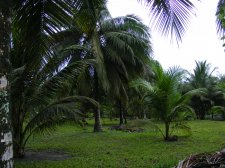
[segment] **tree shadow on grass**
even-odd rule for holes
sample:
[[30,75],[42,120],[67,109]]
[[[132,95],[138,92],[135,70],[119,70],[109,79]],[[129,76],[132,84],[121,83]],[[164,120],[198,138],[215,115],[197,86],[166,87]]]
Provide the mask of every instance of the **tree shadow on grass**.
[[49,150],[35,151],[26,151],[25,157],[17,159],[15,160],[18,161],[45,161],[43,160],[57,161],[64,160],[72,158],[73,157],[69,154],[61,150],[55,149],[47,149]]

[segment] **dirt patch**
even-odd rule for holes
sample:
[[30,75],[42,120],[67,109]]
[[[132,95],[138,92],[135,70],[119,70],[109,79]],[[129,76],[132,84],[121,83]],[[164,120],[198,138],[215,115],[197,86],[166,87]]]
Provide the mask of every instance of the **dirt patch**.
[[113,126],[112,126],[108,129],[113,130],[115,130],[127,132],[142,132],[145,130],[143,128],[131,126],[121,125],[115,125]]
[[45,150],[43,151],[26,151],[25,157],[18,159],[16,160],[21,161],[37,161],[50,160],[52,161],[65,160],[73,157],[69,154],[61,150]]

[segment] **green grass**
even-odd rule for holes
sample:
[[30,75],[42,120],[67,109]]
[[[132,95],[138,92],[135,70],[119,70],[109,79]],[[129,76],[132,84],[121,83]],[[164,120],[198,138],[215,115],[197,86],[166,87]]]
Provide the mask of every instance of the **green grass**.
[[176,166],[177,162],[191,154],[205,152],[212,152],[220,149],[225,146],[225,122],[219,121],[190,121],[189,124],[192,130],[192,136],[180,138],[177,142],[167,142],[163,141],[161,134],[154,132],[150,126],[145,125],[146,131],[141,133],[132,133],[116,131],[112,131],[108,129],[109,123],[105,122],[106,125],[103,133],[92,133],[92,127],[86,127],[85,129],[76,127],[71,125],[66,125],[59,127],[57,131],[47,136],[36,137],[30,140],[26,149],[33,150],[59,149],[70,153],[73,157],[70,159],[62,161],[43,161],[27,162],[15,161],[16,168],[96,168],[137,168],[141,167],[152,168],[164,168]]

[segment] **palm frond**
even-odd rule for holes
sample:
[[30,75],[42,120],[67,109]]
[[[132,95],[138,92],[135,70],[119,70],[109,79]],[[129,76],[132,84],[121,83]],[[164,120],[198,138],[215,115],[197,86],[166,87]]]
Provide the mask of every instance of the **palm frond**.
[[153,90],[153,86],[148,82],[144,80],[139,78],[140,79],[138,79],[131,81],[129,85],[131,86],[129,87],[138,88],[143,88],[147,90],[148,91],[149,91]]
[[87,65],[88,67],[91,61],[92,62],[91,60],[83,60],[76,62],[72,63],[67,66],[61,71],[57,73],[57,74],[50,78],[45,78],[43,82],[42,80],[39,82],[34,83],[31,87],[32,90],[28,89],[27,90],[27,94],[25,101],[27,105],[31,104],[35,107],[41,105],[47,105],[52,102],[51,101],[56,99],[59,95],[60,94],[64,94],[66,97],[65,93],[69,93],[73,87],[74,81],[79,74],[83,72],[84,69],[87,69]]
[[137,1],[142,1],[146,3],[146,6],[148,6],[150,10],[151,22],[159,32],[166,36],[170,35],[173,39],[174,36],[179,43],[181,41],[189,22],[188,22],[190,18],[194,13],[195,8],[192,2],[188,0],[156,0],[139,0]]
[[70,104],[63,104],[51,105],[43,109],[37,114],[32,117],[34,118],[31,118],[25,127],[23,132],[23,136],[25,136],[23,145],[25,146],[27,141],[30,137],[32,135],[36,133],[41,133],[50,132],[54,130],[56,126],[66,122],[67,121],[71,120],[75,122],[82,118],[82,114],[80,110],[78,110],[75,106],[69,107],[73,104],[68,103]]
[[[34,115],[31,115],[31,119],[29,119],[29,121],[26,125],[23,132],[23,136],[26,136],[26,140],[25,138],[24,143],[26,143],[30,136],[35,133],[42,133],[46,131],[53,130],[54,130],[55,126],[70,120],[77,122],[84,117],[84,115],[80,109],[80,103],[85,104],[90,104],[95,107],[97,106],[98,108],[99,104],[99,103],[92,99],[84,96],[71,96],[62,99],[58,101],[52,103],[47,106],[44,106],[44,108],[38,107],[40,109],[33,108],[34,112]],[[35,113],[36,109],[39,112]]]
[[217,31],[218,33],[222,38],[225,34],[225,24],[224,26],[225,22],[224,23],[225,19],[224,21],[225,9],[225,1],[223,0],[219,0],[217,7],[216,15],[217,19],[216,18],[217,27]]

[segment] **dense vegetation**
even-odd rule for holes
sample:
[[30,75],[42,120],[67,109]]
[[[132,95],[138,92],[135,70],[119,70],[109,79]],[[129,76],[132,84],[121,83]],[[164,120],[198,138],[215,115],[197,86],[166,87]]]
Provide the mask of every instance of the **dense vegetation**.
[[[7,87],[0,87],[1,103],[1,141],[0,152],[2,156],[1,163],[10,165],[5,154],[9,153],[12,136],[14,158],[21,158],[25,156],[25,147],[33,135],[52,131],[56,127],[67,122],[74,122],[83,126],[88,118],[93,117],[94,121],[93,128],[94,132],[103,132],[101,117],[113,119],[119,118],[116,129],[123,129],[129,118],[150,119],[164,123],[165,129],[153,124],[155,129],[159,131],[166,141],[177,141],[180,137],[173,131],[177,128],[191,132],[185,121],[198,119],[203,120],[207,118],[225,120],[225,83],[224,76],[217,76],[213,74],[214,70],[207,61],[196,61],[196,67],[192,73],[187,72],[179,67],[172,67],[165,71],[158,62],[152,58],[152,49],[151,36],[149,30],[137,16],[130,15],[112,18],[106,6],[107,0],[54,0],[50,1],[38,0],[16,1],[11,0],[6,3],[0,2],[0,24],[2,28],[0,44],[0,75],[1,79],[7,79]],[[158,1],[145,1],[150,10],[153,24],[163,35],[170,35],[180,42],[189,18],[195,8],[189,0],[169,1],[160,0]],[[218,30],[224,35],[224,1],[219,1],[217,16]],[[102,138],[110,132],[94,135]],[[117,133],[122,136],[127,136],[122,133]],[[78,139],[83,137],[79,134]]]

